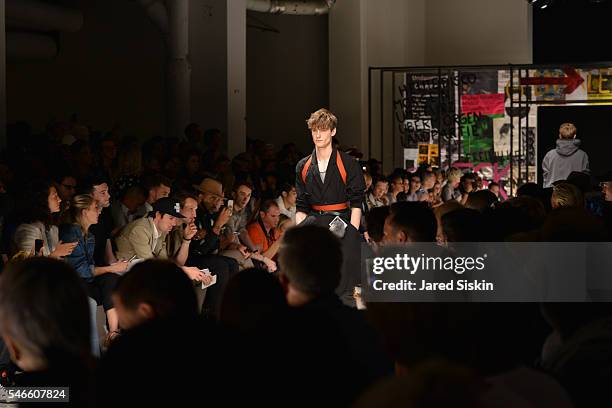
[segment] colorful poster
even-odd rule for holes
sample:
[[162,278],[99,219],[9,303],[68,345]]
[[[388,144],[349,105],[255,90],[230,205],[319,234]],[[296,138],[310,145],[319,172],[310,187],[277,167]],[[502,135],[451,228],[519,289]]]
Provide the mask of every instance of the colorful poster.
[[589,100],[593,100],[612,99],[612,68],[601,68],[603,69],[593,70],[586,74],[586,82],[587,96]]
[[469,114],[461,117],[461,144],[463,153],[462,160],[472,163],[477,163],[485,161],[489,161],[493,153],[493,120],[490,116]]
[[462,95],[461,100],[461,105],[462,113],[472,113],[484,115],[491,115],[499,117],[504,115],[504,93],[497,93],[495,94],[486,94]]
[[438,164],[439,150],[437,144],[419,144],[418,149],[418,165],[426,164],[428,165],[437,166]]

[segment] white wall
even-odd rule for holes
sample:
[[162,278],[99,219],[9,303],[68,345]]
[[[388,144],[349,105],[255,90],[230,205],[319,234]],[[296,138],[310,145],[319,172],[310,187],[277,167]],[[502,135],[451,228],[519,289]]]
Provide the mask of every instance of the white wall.
[[6,67],[6,63],[5,59],[6,55],[6,46],[5,23],[5,0],[0,0],[0,150],[6,145]]
[[[389,66],[424,65],[425,31],[425,0],[380,0],[374,1],[356,0],[349,2],[337,2],[330,15],[330,96],[331,108],[338,114],[340,122],[339,135],[343,144],[357,146],[368,155],[368,68],[372,66]],[[372,100],[376,102],[372,107],[373,118],[379,111],[379,92],[372,93]],[[380,157],[380,139],[373,141],[371,154]],[[372,77],[372,87],[374,92],[378,87],[379,80],[377,75]],[[373,121],[372,125],[375,129],[379,129],[379,121]],[[383,110],[390,113],[390,108],[386,105]],[[389,96],[391,91],[389,86],[385,91]],[[392,150],[388,149],[384,154],[390,154]]]
[[523,63],[532,63],[532,55],[531,6],[524,0],[426,0],[426,56],[425,61],[427,65],[461,65]]
[[116,123],[121,125],[122,133],[145,137],[163,133],[165,128],[165,109],[164,104],[165,86],[164,44],[160,34],[137,3],[123,0],[78,0],[80,7],[84,14],[84,25],[80,32],[61,34],[59,56],[51,61],[8,62],[7,71],[8,121],[27,120],[39,131],[45,128],[50,119],[68,119],[71,114],[78,113],[81,122],[93,125],[96,129],[107,130]]

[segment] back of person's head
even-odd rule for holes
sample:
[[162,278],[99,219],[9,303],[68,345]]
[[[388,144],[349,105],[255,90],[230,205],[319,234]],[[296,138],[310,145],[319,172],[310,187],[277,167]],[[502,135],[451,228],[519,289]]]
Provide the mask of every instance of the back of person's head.
[[486,408],[480,400],[482,393],[486,392],[475,372],[469,368],[439,360],[432,360],[413,367],[406,373],[402,375],[391,377],[376,384],[366,391],[359,399],[354,406],[358,408],[368,408],[374,406],[378,408],[393,408],[397,407],[410,408],[434,408],[445,407],[468,408]]
[[571,123],[564,123],[560,126],[559,131],[559,137],[562,139],[571,139],[575,137],[577,132],[577,129],[575,125]]
[[546,216],[546,211],[544,206],[539,199],[528,196],[519,196],[503,202],[498,205],[495,210],[488,213],[486,222],[490,225],[496,225],[495,229],[491,230],[492,235],[488,238],[492,241],[503,241],[509,236],[518,233],[533,231],[541,226]]
[[424,203],[420,202],[398,202],[391,205],[390,214],[387,221],[394,232],[402,232],[406,237],[408,242],[436,242],[437,224],[433,211]]
[[557,330],[564,341],[573,335],[577,330],[594,321],[612,317],[612,303],[604,302],[592,302],[578,303],[574,302],[564,303],[545,302],[540,305],[543,316],[553,329]]
[[0,331],[11,352],[16,364],[25,371],[36,371],[47,368],[59,368],[69,360],[76,362],[89,357],[90,343],[90,318],[88,300],[79,277],[66,263],[46,257],[35,257],[9,265],[0,277]]
[[574,185],[568,182],[554,183],[551,200],[551,204],[553,208],[569,207],[582,208],[585,204],[584,197],[581,191]]
[[480,212],[484,212],[485,210],[490,209],[492,205],[498,201],[497,196],[489,190],[479,190],[469,194],[465,207],[467,208],[476,210]]
[[95,203],[95,199],[91,195],[85,194],[81,194],[73,197],[70,201],[66,209],[62,212],[61,217],[61,223],[68,224],[80,224],[82,217],[82,211],[88,209],[91,205]]
[[287,303],[283,289],[277,278],[268,272],[260,269],[251,268],[242,271],[230,279],[223,295],[220,314],[220,322],[228,326],[243,332],[251,332],[274,325],[277,319],[283,314],[287,307]]
[[370,239],[377,243],[381,242],[383,240],[384,232],[384,224],[386,219],[390,213],[390,206],[384,206],[382,207],[375,207],[370,210],[367,215],[366,220],[367,229]]
[[443,232],[447,242],[478,242],[484,240],[484,232],[483,217],[481,213],[473,209],[463,208],[445,214],[441,219]]
[[541,196],[542,192],[542,187],[538,186],[536,183],[530,182],[528,183],[522,184],[517,190],[517,194],[516,192],[517,197],[526,196],[532,197],[534,198],[538,198]]
[[134,327],[148,320],[161,319],[183,319],[187,320],[197,318],[197,301],[193,285],[185,273],[175,264],[171,262],[158,260],[148,260],[133,266],[130,271],[120,278],[114,291],[121,327]]
[[548,214],[541,227],[541,240],[545,242],[600,242],[607,241],[608,235],[601,218],[594,215],[588,210],[584,208],[570,207],[562,207],[554,210]]
[[340,241],[332,232],[325,228],[312,225],[306,225],[289,229],[284,235],[280,245],[279,254],[279,260],[281,275],[288,280],[290,285],[302,293],[312,298],[323,296],[333,293],[340,281],[340,272],[343,259]]

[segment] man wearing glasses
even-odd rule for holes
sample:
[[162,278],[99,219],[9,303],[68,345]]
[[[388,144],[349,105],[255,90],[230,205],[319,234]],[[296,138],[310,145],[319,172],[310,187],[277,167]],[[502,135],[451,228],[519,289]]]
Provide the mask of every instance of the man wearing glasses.
[[197,265],[202,268],[207,268],[218,277],[217,282],[218,289],[207,294],[204,314],[213,314],[219,311],[222,289],[230,278],[239,271],[239,264],[234,258],[218,255],[221,244],[222,231],[232,216],[232,209],[225,205],[222,184],[218,181],[211,178],[206,178],[198,185],[192,185],[198,194],[198,208],[196,214],[195,224],[198,230],[189,247],[188,265]]

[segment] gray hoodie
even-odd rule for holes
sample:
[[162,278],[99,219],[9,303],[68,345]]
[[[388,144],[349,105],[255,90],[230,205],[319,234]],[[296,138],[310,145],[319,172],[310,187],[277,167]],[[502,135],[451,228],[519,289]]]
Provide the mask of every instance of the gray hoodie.
[[554,182],[560,180],[565,180],[572,171],[576,171],[590,173],[589,166],[588,155],[582,150],[579,147],[581,143],[580,139],[558,139],[556,143],[557,145],[556,149],[550,150],[545,156],[542,163],[543,175],[543,188],[551,187]]

